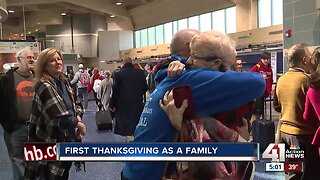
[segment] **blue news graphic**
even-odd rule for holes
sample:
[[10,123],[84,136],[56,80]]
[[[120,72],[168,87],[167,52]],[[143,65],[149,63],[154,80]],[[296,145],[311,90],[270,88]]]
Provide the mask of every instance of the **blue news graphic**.
[[74,143],[61,143],[57,146],[59,147],[58,158],[60,160],[70,160],[115,161],[120,161],[124,160],[133,161],[174,161],[181,160],[200,161],[204,160],[209,161],[219,161],[223,160],[228,161],[258,161],[258,149],[257,143],[127,143],[123,144],[117,143],[112,144]]

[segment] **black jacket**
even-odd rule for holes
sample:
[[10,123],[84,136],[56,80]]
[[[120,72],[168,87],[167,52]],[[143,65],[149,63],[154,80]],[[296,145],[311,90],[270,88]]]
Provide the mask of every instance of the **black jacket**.
[[113,79],[114,83],[112,87],[112,96],[110,100],[110,105],[108,107],[115,108],[115,112],[116,122],[115,126],[114,133],[119,135],[126,136],[133,135],[135,128],[138,123],[144,105],[143,102],[143,97],[148,89],[148,87],[145,76],[143,71],[135,68],[133,64],[129,63],[123,65],[123,66],[119,71],[115,73]]
[[17,117],[17,110],[16,105],[17,103],[16,94],[14,82],[14,72],[19,68],[13,68],[3,75],[0,80],[0,122],[3,127],[6,131],[10,132],[14,130],[15,124],[24,123],[26,122],[19,122],[18,118]]

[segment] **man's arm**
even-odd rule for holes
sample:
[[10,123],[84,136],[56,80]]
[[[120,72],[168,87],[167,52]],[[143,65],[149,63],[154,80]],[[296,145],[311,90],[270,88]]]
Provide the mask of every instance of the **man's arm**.
[[277,87],[276,89],[277,86],[275,86],[275,88],[273,96],[273,107],[275,110],[275,111],[280,113],[281,111],[281,104],[278,99],[276,91]]
[[4,74],[1,78],[0,76],[0,97],[1,101],[0,106],[0,117],[3,117],[1,118],[0,118],[0,122],[2,121],[4,116],[3,115],[3,105],[7,104],[4,102],[3,103],[4,99],[3,95],[4,91],[3,93],[6,78],[8,77]]
[[118,72],[114,74],[113,80],[112,91],[112,95],[110,99],[110,103],[109,107],[114,110],[114,109],[116,105],[117,98],[120,92],[120,82],[121,84],[120,80],[121,81],[119,76],[119,72]]
[[264,92],[265,88],[265,81],[263,77],[258,73],[240,72],[235,72],[231,71],[223,72],[209,70],[205,69],[199,70],[191,70],[195,73],[191,73],[185,72],[189,75],[184,78],[188,81],[182,83],[187,83],[191,85],[192,88],[193,98],[195,100],[195,104],[197,115],[202,116],[206,116],[215,114],[221,112],[227,111],[238,107],[246,103],[262,96]]
[[76,72],[73,78],[70,83],[72,85],[78,82],[79,78],[79,74],[80,73]]

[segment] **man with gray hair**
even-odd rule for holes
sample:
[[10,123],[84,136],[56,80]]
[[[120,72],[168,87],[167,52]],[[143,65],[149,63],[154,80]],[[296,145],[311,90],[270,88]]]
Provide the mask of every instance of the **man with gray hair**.
[[33,53],[30,49],[26,47],[16,53],[16,58],[18,62],[18,67],[10,70],[1,78],[0,83],[0,97],[1,101],[0,106],[0,110],[1,124],[4,130],[4,138],[12,165],[13,173],[14,180],[23,179],[24,171],[24,153],[23,151],[24,147],[24,143],[27,142],[28,132],[28,126],[27,126],[31,112],[32,103],[34,94],[34,90],[32,85],[32,81],[34,77],[33,69],[35,61],[35,57]]
[[278,101],[274,101],[274,106],[279,110],[281,114],[279,122],[280,134],[278,141],[284,143],[288,146],[297,145],[304,148],[305,152],[304,163],[304,168],[303,172],[290,172],[286,173],[286,179],[320,179],[318,171],[320,164],[319,158],[316,147],[313,147],[311,144],[313,137],[317,129],[317,124],[310,124],[302,119],[305,108],[306,93],[308,89],[308,82],[309,76],[311,55],[307,44],[295,44],[288,50],[287,57],[287,61],[289,69],[284,75],[280,77],[277,83],[275,98]]
[[[222,33],[215,31],[210,31],[198,34],[193,37],[190,44],[191,55],[187,61],[187,63],[191,68],[183,72],[180,76],[173,78],[166,78],[160,83],[147,101],[141,116],[134,135],[134,142],[174,142],[177,131],[172,125],[170,120],[164,111],[159,107],[159,102],[167,91],[177,86],[188,84],[191,88],[197,117],[204,117],[234,109],[256,98],[261,96],[265,88],[265,82],[262,76],[257,73],[241,72],[236,72],[232,71],[222,72],[229,68],[234,62],[236,57],[235,44],[229,37]],[[122,172],[123,179],[151,179],[160,179],[163,174],[165,166],[165,162],[126,162]]]

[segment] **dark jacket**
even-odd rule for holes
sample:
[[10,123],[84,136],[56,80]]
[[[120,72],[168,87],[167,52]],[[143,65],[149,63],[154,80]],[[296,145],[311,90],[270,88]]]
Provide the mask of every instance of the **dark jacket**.
[[143,101],[143,97],[148,89],[148,87],[145,76],[143,71],[135,68],[132,63],[127,63],[116,73],[115,73],[113,78],[114,82],[112,89],[113,93],[110,102],[110,107],[116,109],[115,114],[116,120],[115,129],[115,133],[120,135],[125,136],[133,135],[136,126],[139,120],[144,106]]
[[[63,95],[59,90],[58,84],[51,78],[43,78],[36,83],[35,88],[35,94],[32,109],[29,127],[29,133],[28,142],[45,142],[50,143],[74,141],[68,135],[75,136],[75,128],[77,124],[76,115],[81,115],[81,112],[76,108],[72,88],[66,78],[62,78],[61,82],[61,86],[65,86],[66,90],[66,95],[69,96],[72,104],[72,109],[69,108]],[[26,163],[25,179],[36,179],[46,168],[50,179],[61,179],[61,177],[66,170],[70,170],[66,166],[66,161],[33,161]]]
[[14,72],[19,68],[15,68],[10,70],[1,77],[0,82],[0,120],[1,124],[6,131],[8,132],[12,132],[15,128],[15,124],[24,123],[26,122],[19,122],[19,120],[17,117],[17,110],[16,105],[17,103],[16,94],[14,82]]

